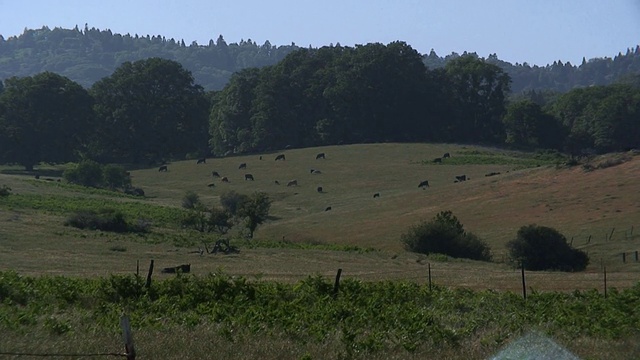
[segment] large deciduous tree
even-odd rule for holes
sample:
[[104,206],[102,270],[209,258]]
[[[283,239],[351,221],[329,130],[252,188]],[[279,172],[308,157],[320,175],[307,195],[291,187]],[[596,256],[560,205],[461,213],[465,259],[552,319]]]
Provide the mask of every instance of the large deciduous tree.
[[93,150],[97,158],[104,161],[143,163],[183,157],[190,153],[198,153],[199,157],[207,154],[207,119],[209,103],[202,88],[194,83],[193,76],[177,62],[158,58],[151,58],[134,62],[125,62],[110,76],[94,84],[91,91],[96,101],[95,111],[97,116],[96,137]]
[[538,104],[528,100],[513,102],[508,107],[503,120],[506,136],[506,143],[512,145],[519,147],[533,149],[540,148],[561,150],[564,140],[568,134],[566,128],[553,116],[544,112]]
[[88,92],[78,84],[65,77],[49,72],[45,72],[32,77],[10,78],[5,81],[5,89],[0,95],[0,163],[16,163],[22,165],[28,170],[32,170],[35,165],[41,162],[58,163],[76,160],[86,141],[87,132],[93,118],[92,99]]
[[453,105],[451,128],[455,135],[451,136],[458,141],[471,142],[493,142],[503,140],[502,118],[505,110],[505,98],[509,92],[511,81],[509,75],[495,65],[490,64],[472,55],[465,55],[448,62],[445,68],[450,82]]

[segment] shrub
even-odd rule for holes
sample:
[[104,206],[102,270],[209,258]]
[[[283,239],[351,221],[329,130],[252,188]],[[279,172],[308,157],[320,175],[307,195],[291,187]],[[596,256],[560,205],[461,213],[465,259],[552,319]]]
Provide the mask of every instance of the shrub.
[[406,249],[415,252],[427,254],[431,254],[435,253],[444,254],[457,258],[467,258],[476,260],[491,261],[491,256],[490,249],[486,243],[473,233],[465,232],[463,226],[451,211],[442,211],[429,222],[425,221],[412,227],[405,233],[401,235],[401,240],[404,244]]
[[0,188],[0,197],[6,197],[10,195],[11,193],[11,188],[6,185],[2,185]]
[[238,215],[238,211],[243,207],[244,203],[249,202],[249,196],[242,194],[240,194],[234,191],[229,191],[224,193],[220,197],[220,202],[223,208],[227,211],[234,216]]
[[186,209],[194,209],[200,202],[199,196],[194,192],[192,191],[187,191],[185,195],[182,200],[182,207]]
[[100,187],[104,184],[103,173],[103,167],[95,161],[87,160],[82,161],[74,168],[64,171],[63,176],[68,182],[89,187]]
[[103,176],[103,181],[104,185],[112,189],[120,188],[125,189],[129,188],[131,184],[131,179],[127,172],[122,166],[116,165],[105,165],[102,170]]
[[589,263],[589,259],[586,253],[580,250],[572,248],[567,242],[566,238],[558,231],[549,227],[533,225],[521,227],[517,234],[517,238],[508,242],[507,247],[510,255],[511,261],[514,265],[518,265],[523,264],[524,268],[528,270],[548,270],[571,271],[581,271],[585,269]]
[[64,224],[66,226],[71,226],[82,229],[98,230],[122,233],[129,232],[145,232],[149,228],[142,226],[128,224],[122,212],[111,209],[103,209],[98,212],[91,210],[82,210],[78,211],[67,219]]
[[83,160],[73,168],[67,170],[63,173],[63,177],[70,183],[90,187],[100,188],[101,187],[107,187],[113,190],[117,188],[128,189],[131,185],[131,181],[130,177],[123,167],[118,165],[103,165],[91,160]]

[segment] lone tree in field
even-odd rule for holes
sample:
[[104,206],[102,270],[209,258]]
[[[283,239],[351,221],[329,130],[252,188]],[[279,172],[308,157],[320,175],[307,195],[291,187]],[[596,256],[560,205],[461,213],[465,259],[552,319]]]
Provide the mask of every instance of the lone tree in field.
[[533,225],[528,225],[520,228],[517,234],[517,238],[508,242],[507,245],[511,260],[517,266],[523,264],[524,268],[528,270],[548,270],[571,271],[581,271],[585,269],[589,262],[588,254],[578,249],[572,248],[567,242],[566,238],[561,233],[554,229],[549,227]]
[[459,221],[450,211],[443,211],[438,214],[430,221],[424,221],[417,225],[413,226],[405,233],[401,235],[401,240],[404,244],[406,249],[410,251],[427,254],[436,253],[444,254],[458,258],[467,258],[476,260],[491,261],[491,256],[490,249],[486,243],[473,233],[464,231],[463,225]]

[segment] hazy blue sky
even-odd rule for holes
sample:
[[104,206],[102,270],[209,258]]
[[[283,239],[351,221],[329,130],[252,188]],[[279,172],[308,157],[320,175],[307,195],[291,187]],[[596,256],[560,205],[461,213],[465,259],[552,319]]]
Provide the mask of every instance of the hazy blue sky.
[[433,49],[441,56],[456,52],[477,52],[482,58],[494,53],[505,61],[543,65],[559,60],[580,64],[583,56],[587,58],[614,56],[640,44],[640,0],[395,0],[270,0],[152,0],[0,0],[0,32],[5,38],[21,34],[24,28],[57,27],[70,28],[88,26],[123,34],[160,35],[189,43],[195,41],[202,45],[222,34],[228,43],[251,39],[259,44],[268,40],[274,45],[324,46],[334,43],[350,46],[372,42],[388,43],[397,40],[404,41],[423,54]]

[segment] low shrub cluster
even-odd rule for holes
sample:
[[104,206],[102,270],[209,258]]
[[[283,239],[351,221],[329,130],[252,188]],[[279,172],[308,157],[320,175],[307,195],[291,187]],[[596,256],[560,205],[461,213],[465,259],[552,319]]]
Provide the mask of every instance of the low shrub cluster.
[[102,187],[112,189],[128,189],[131,185],[131,181],[130,177],[123,167],[116,165],[102,165],[96,162],[89,160],[83,160],[76,167],[67,170],[63,173],[63,177],[69,182],[75,184],[90,187],[100,188]]
[[444,254],[457,258],[465,258],[486,261],[491,261],[491,254],[489,246],[481,239],[473,233],[464,231],[463,225],[459,221],[450,211],[442,211],[434,219],[428,222],[423,222],[410,228],[406,233],[402,234],[401,239],[407,249],[414,252],[429,254],[437,253]]
[[6,185],[2,185],[1,187],[0,185],[0,197],[6,197],[10,195],[12,189]]
[[147,232],[149,227],[148,223],[139,221],[135,224],[127,222],[123,213],[113,209],[103,209],[99,211],[89,210],[80,210],[78,211],[67,219],[64,224],[66,226],[71,226],[82,229],[98,230],[122,233],[135,232]]
[[585,252],[571,247],[567,242],[566,238],[561,233],[554,229],[549,227],[533,225],[528,225],[520,228],[517,234],[517,238],[507,243],[507,245],[512,263],[517,266],[523,265],[526,270],[534,270],[582,271],[585,270],[589,262],[589,257]]

